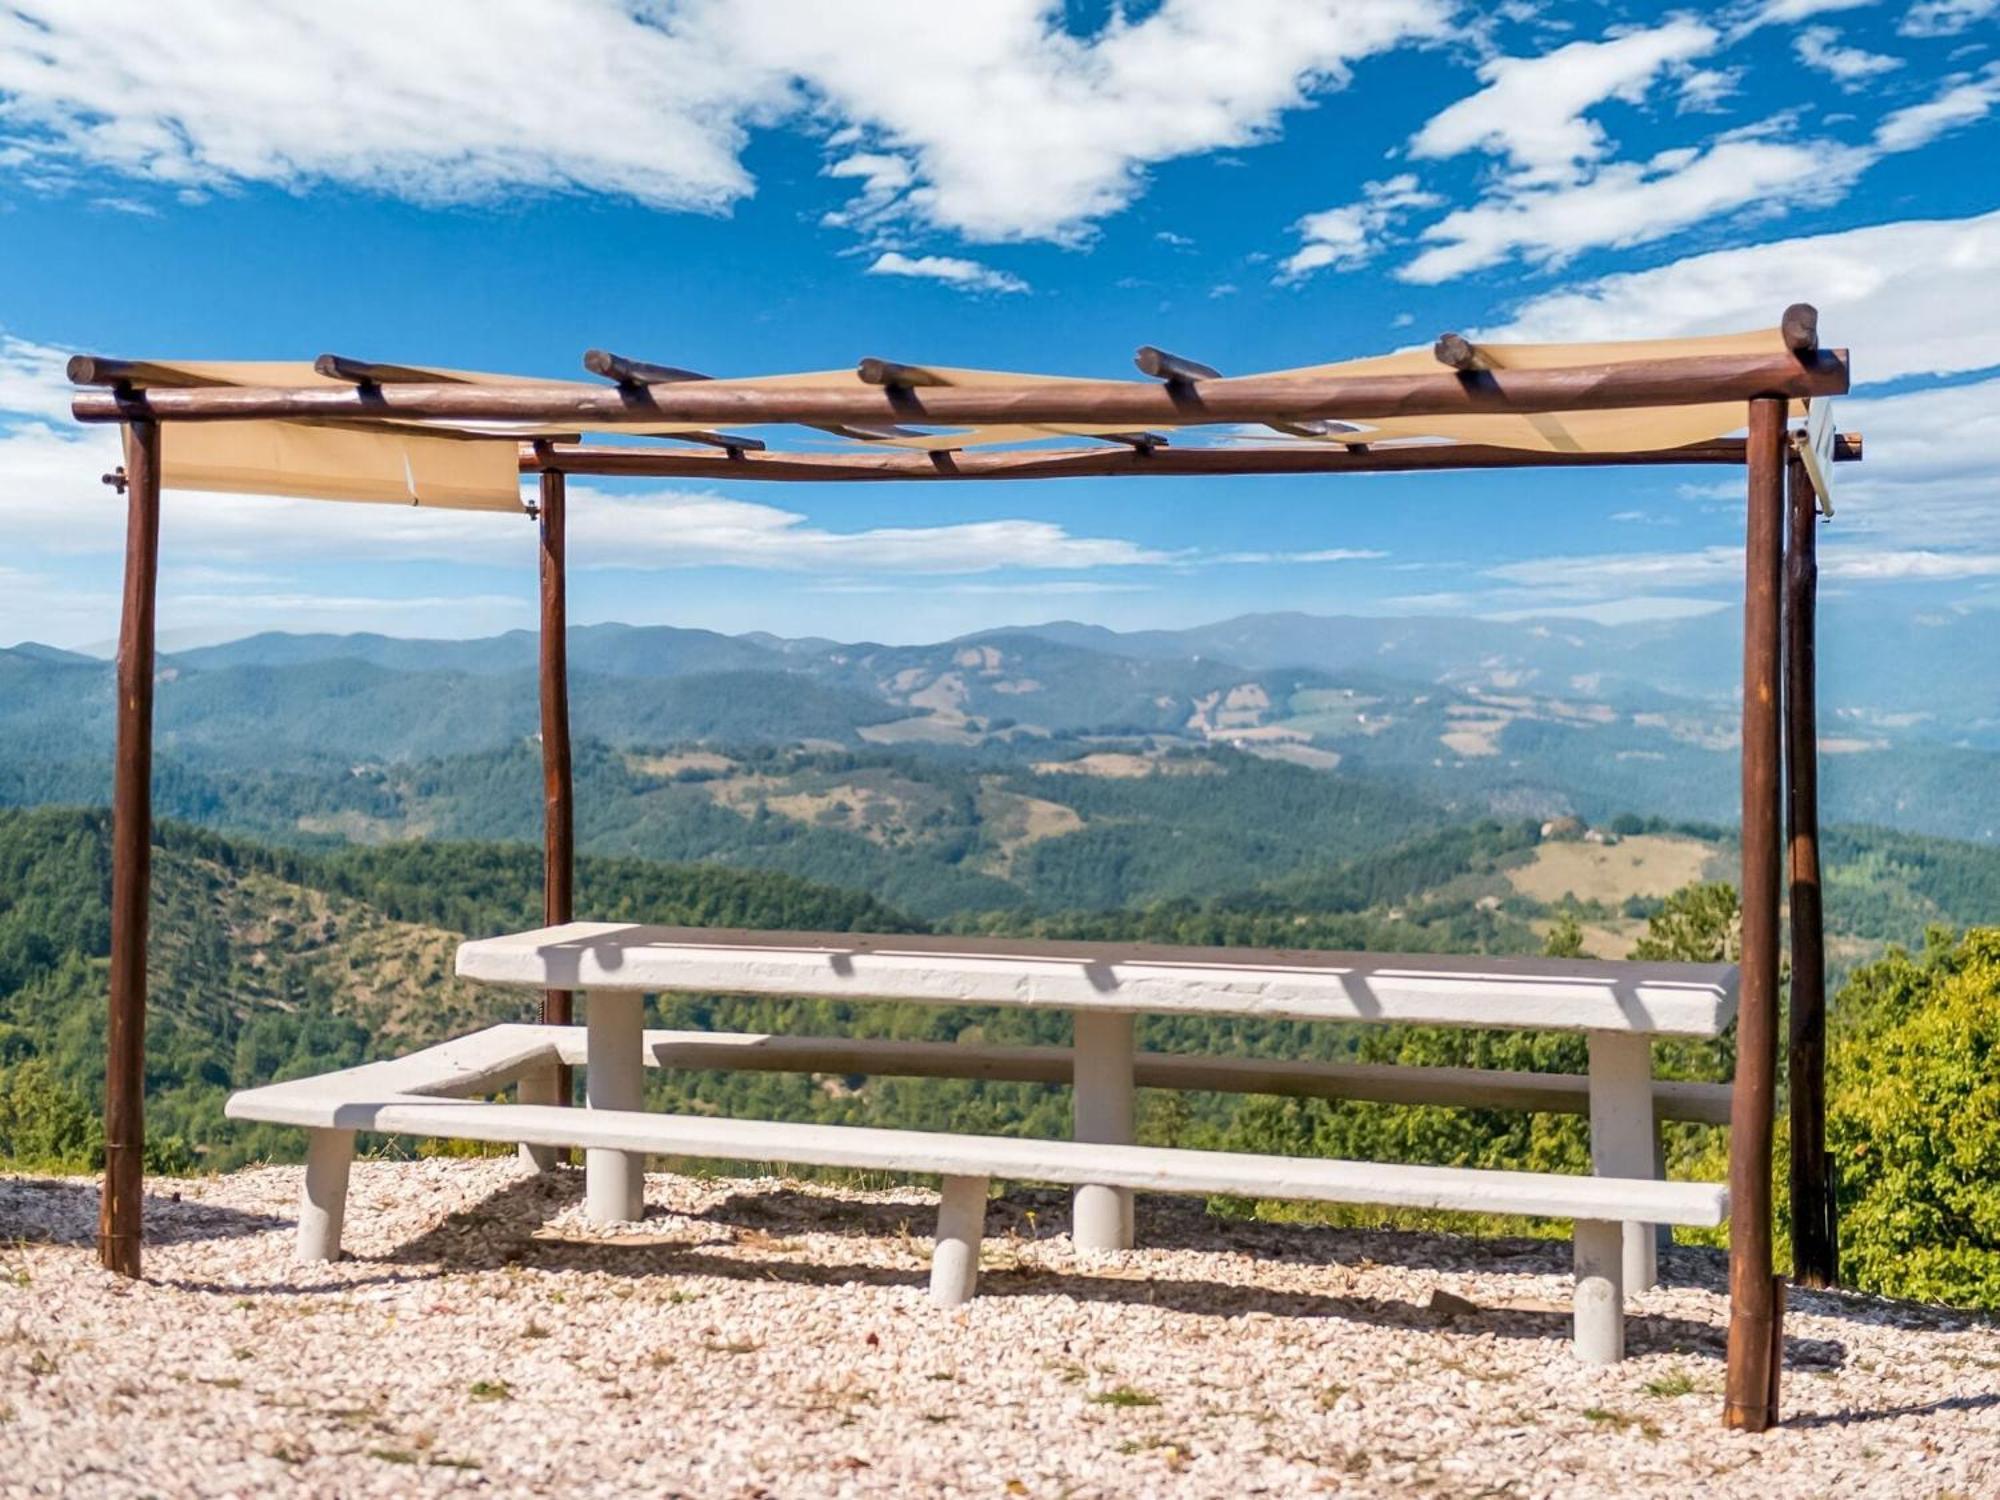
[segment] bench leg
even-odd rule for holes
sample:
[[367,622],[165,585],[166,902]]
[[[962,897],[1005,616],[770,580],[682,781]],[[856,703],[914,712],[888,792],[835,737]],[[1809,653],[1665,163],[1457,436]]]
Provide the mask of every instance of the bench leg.
[[957,1306],[969,1301],[976,1289],[989,1179],[983,1176],[949,1176],[943,1176],[931,1273],[930,1296],[939,1306]]
[[[1657,1132],[1654,1115],[1650,1038],[1643,1034],[1595,1031],[1588,1036],[1590,1132],[1593,1171],[1600,1176],[1648,1179],[1655,1177]],[[1657,1282],[1657,1248],[1654,1225],[1631,1223],[1624,1230],[1623,1284],[1628,1293],[1636,1294],[1652,1288]]]
[[347,1130],[315,1129],[308,1130],[307,1159],[298,1226],[298,1255],[302,1261],[327,1262],[341,1259],[340,1245],[351,1165],[355,1148],[355,1132]]
[[[517,1102],[524,1105],[558,1105],[560,1068],[551,1063],[522,1075],[516,1089]],[[561,1147],[542,1145],[522,1144],[519,1148],[520,1158],[541,1173],[553,1172],[565,1154]]]
[[[586,1100],[590,1109],[637,1110],[643,1103],[643,996],[632,992],[595,991],[586,996],[587,1051]],[[643,1217],[644,1153],[592,1148],[586,1151],[586,1206],[588,1220],[595,1225],[637,1220]]]
[[1575,1282],[1573,1311],[1575,1352],[1585,1364],[1598,1365],[1616,1363],[1624,1358],[1623,1270],[1626,1229],[1618,1222],[1577,1220],[1574,1227]]
[[[1111,1144],[1131,1144],[1134,1137],[1134,1018],[1130,1013],[1079,1012],[1074,1016],[1073,1136],[1076,1141]],[[1129,1190],[1085,1184],[1075,1190],[1073,1209],[1073,1244],[1084,1250],[1124,1250],[1133,1246],[1132,1194]]]

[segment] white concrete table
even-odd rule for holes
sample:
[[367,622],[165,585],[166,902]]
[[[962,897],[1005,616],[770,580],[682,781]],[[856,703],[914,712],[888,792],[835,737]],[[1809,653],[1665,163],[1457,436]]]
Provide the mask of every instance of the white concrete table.
[[[1734,1018],[1737,974],[1733,966],[1535,958],[1398,955],[960,937],[755,932],[577,922],[463,944],[457,974],[475,981],[580,991],[586,995],[586,1099],[592,1109],[636,1110],[643,1090],[643,994],[677,992],[1028,1007],[1069,1011],[1074,1017],[1074,1134],[1078,1141],[1125,1145],[1133,1140],[1134,1021],[1137,1014],[1246,1016],[1268,1019],[1585,1031],[1589,1039],[1589,1113],[1594,1171],[1606,1177],[1651,1178],[1657,1169],[1650,1043],[1655,1036],[1718,1036]],[[592,1147],[586,1156],[588,1212],[601,1223],[638,1217],[644,1156]],[[1076,1192],[1074,1238],[1083,1249],[1124,1249],[1132,1244],[1131,1189],[1083,1185]],[[1649,1225],[1626,1225],[1623,1286],[1638,1291],[1655,1281],[1655,1238]]]

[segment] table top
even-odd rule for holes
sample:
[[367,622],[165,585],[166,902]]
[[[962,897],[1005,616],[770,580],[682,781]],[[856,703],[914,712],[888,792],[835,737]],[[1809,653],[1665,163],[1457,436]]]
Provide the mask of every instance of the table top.
[[1524,957],[1406,955],[932,935],[771,932],[574,922],[462,944],[456,972],[469,980],[559,989],[795,996],[1170,1014],[1238,1015],[1275,1019],[1456,1025],[1715,1036],[1735,1017],[1738,975],[1734,965]]

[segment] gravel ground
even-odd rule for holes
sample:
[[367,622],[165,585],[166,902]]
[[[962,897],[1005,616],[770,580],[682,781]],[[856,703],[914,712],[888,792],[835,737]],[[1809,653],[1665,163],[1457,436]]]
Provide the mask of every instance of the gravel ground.
[[347,1262],[301,1267],[290,1258],[296,1167],[149,1185],[147,1280],[133,1286],[96,1269],[93,1184],[0,1178],[0,1495],[421,1495],[481,1490],[508,1495],[1249,1495],[1986,1497],[2000,1494],[2000,1329],[1990,1322],[1860,1297],[1794,1294],[1788,1318],[1786,1426],[1755,1438],[1718,1428],[1725,1309],[1719,1256],[1683,1249],[1666,1258],[1667,1285],[1638,1300],[1625,1364],[1587,1371],[1569,1358],[1565,1245],[1208,1221],[1196,1201],[1141,1200],[1142,1252],[1089,1257],[1072,1253],[1061,1194],[1016,1191],[991,1209],[982,1293],[967,1309],[939,1312],[925,1299],[930,1194],[845,1192],[781,1182],[651,1176],[644,1223],[593,1231],[582,1221],[579,1173],[537,1179],[508,1160],[358,1163],[349,1206]]

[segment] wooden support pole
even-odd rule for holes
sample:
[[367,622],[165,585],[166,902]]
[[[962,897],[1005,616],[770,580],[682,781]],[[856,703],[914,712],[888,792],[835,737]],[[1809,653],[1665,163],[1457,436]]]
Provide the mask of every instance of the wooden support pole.
[[1785,562],[1784,655],[1791,975],[1787,1063],[1791,1133],[1790,1178],[1794,1278],[1802,1285],[1821,1288],[1838,1284],[1836,1190],[1825,1135],[1826,994],[1817,776],[1816,654],[1816,502],[1807,469],[1794,448],[1787,458],[1788,535]]
[[1741,771],[1741,963],[1730,1147],[1730,1311],[1724,1425],[1762,1432],[1777,1420],[1773,1295],[1772,1152],[1777,1035],[1781,829],[1780,784],[1780,614],[1787,402],[1777,397],[1758,397],[1749,402]]
[[125,573],[117,667],[116,749],[113,792],[110,962],[104,1108],[105,1168],[100,1208],[99,1257],[105,1268],[134,1279],[141,1274],[144,1135],[143,1106],[150,876],[152,729],[160,492],[160,433],[156,423],[128,424],[124,436],[127,518]]
[[[540,707],[545,813],[544,846],[544,916],[547,926],[570,922],[574,911],[574,824],[566,643],[566,476],[560,471],[543,471],[539,477],[539,544],[541,611],[540,642]],[[573,993],[558,989],[543,993],[540,1016],[543,1025],[572,1025]],[[569,1104],[572,1094],[568,1067],[559,1067],[555,1092],[557,1104]]]

